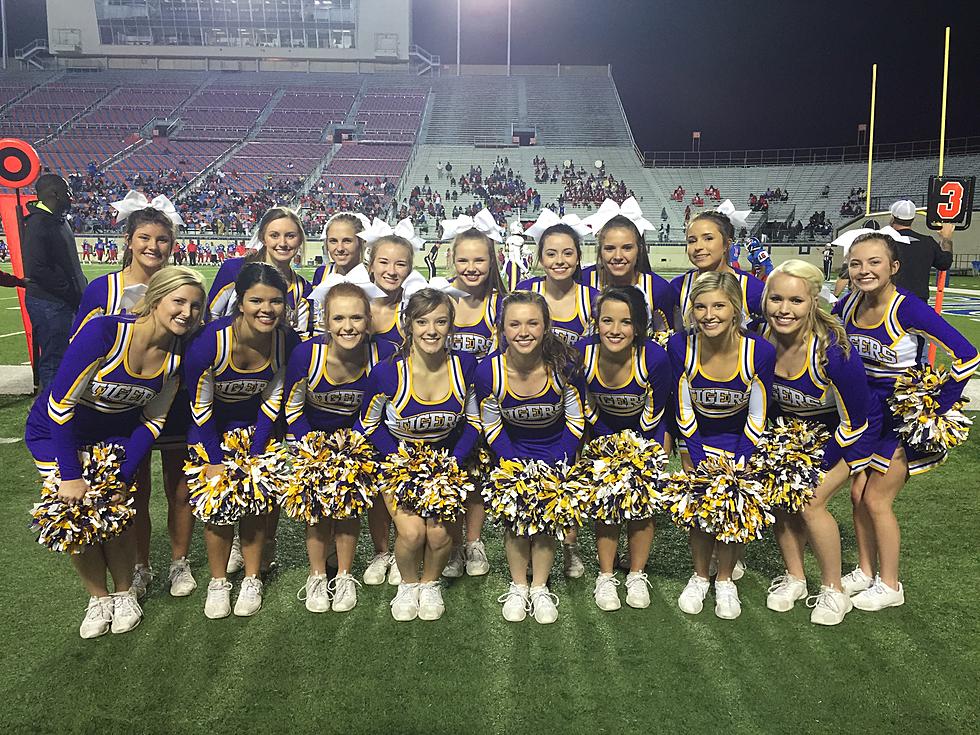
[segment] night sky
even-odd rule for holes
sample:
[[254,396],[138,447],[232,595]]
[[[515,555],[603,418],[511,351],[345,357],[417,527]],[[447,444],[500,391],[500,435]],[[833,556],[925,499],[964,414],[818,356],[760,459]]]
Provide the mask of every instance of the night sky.
[[[702,150],[855,144],[857,123],[867,121],[872,63],[878,62],[876,142],[938,139],[944,26],[952,26],[947,137],[980,135],[980,47],[975,36],[980,25],[976,1],[924,2],[761,0],[513,0],[512,64],[610,64],[637,143],[643,149],[689,150],[691,130],[702,130]],[[462,63],[504,64],[506,59],[506,0],[462,0]],[[456,0],[413,0],[413,41],[454,64]],[[7,0],[11,50],[46,34],[42,0]]]

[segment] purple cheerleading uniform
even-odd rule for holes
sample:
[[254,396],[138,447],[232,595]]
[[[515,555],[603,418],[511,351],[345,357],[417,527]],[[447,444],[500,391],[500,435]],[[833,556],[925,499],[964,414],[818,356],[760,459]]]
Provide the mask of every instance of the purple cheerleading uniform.
[[[654,273],[642,273],[637,273],[637,281],[633,286],[643,292],[651,320],[650,327],[652,332],[665,331],[672,328],[676,297],[669,281]],[[591,265],[582,270],[581,283],[601,291],[597,266]]]
[[953,358],[950,370],[953,380],[947,382],[939,399],[938,413],[947,412],[961,396],[969,378],[980,365],[980,357],[976,348],[923,301],[905,289],[896,288],[882,321],[874,327],[861,327],[855,321],[857,310],[864,296],[860,291],[853,291],[834,305],[834,313],[840,315],[853,347],[864,364],[871,393],[871,400],[877,403],[882,416],[881,429],[876,437],[870,467],[881,473],[886,472],[898,445],[904,446],[910,475],[923,474],[946,460],[947,452],[925,453],[915,450],[904,443],[897,431],[899,425],[886,401],[894,392],[896,381],[910,368],[927,363],[926,346],[933,341]]
[[[591,333],[593,309],[598,293],[595,289],[581,284],[576,284],[576,305],[575,314],[567,320],[560,320],[551,313],[552,332],[568,345],[573,346],[581,339]],[[519,283],[516,290],[530,291],[545,296],[545,277],[534,277],[523,281]]]
[[[208,312],[212,320],[236,314],[235,303],[236,298],[235,281],[246,263],[246,258],[232,258],[223,263],[215,277],[208,294]],[[285,322],[296,331],[301,338],[306,339],[314,334],[315,313],[308,298],[313,288],[299,273],[292,271],[292,280],[288,284],[286,296],[286,315]]]
[[[335,383],[327,373],[327,355],[332,346],[322,337],[316,337],[297,346],[290,355],[286,368],[284,389],[287,439],[299,441],[311,431],[333,432],[341,429],[353,427],[361,410],[370,372],[375,366],[393,355],[396,349],[390,344],[382,341],[372,341],[368,347],[368,364],[358,378],[346,383]],[[263,413],[259,418],[259,425],[272,421]]]
[[311,284],[311,289],[319,285],[323,280],[326,275],[336,272],[336,266],[334,262],[329,262],[317,267],[314,274]]
[[586,417],[594,437],[606,436],[628,429],[663,445],[665,429],[664,418],[666,406],[670,397],[671,371],[665,350],[651,340],[645,340],[632,350],[630,379],[621,386],[607,386],[599,376],[600,341],[598,335],[582,339],[576,346],[583,356],[587,400],[585,406]]
[[846,461],[852,474],[866,468],[871,460],[873,445],[870,437],[880,430],[881,419],[880,408],[876,402],[870,400],[867,379],[861,359],[853,349],[847,353],[835,342],[831,342],[826,348],[826,363],[820,363],[818,339],[812,334],[806,348],[807,357],[802,371],[794,377],[785,377],[775,374],[773,380],[771,412],[773,416],[784,416],[821,424],[832,434],[825,446],[822,467],[826,471],[832,469],[842,458]]
[[253,437],[253,450],[261,451],[267,443],[282,404],[284,376],[288,356],[299,340],[293,330],[279,329],[275,331],[271,356],[264,366],[253,370],[240,370],[233,362],[234,336],[234,316],[221,318],[206,325],[188,346],[184,372],[191,398],[191,413],[193,422],[188,433],[188,444],[202,444],[211,464],[220,464],[225,455],[221,447],[223,433],[232,429],[254,426],[261,411],[270,421],[264,425],[263,432],[256,431]]
[[497,349],[497,324],[500,319],[503,299],[497,292],[493,291],[487,297],[483,314],[476,323],[467,325],[455,325],[448,339],[448,348],[455,352],[469,354],[479,360]]
[[[733,274],[738,280],[742,291],[743,309],[743,321],[747,323],[754,317],[764,318],[762,307],[763,282],[749,274],[737,271]],[[683,316],[688,304],[691,289],[699,274],[695,268],[671,280],[670,284],[674,291],[674,305],[678,310],[676,331],[683,331]]]
[[506,373],[506,354],[497,352],[483,360],[477,368],[475,385],[481,425],[489,447],[498,457],[509,459],[538,459],[552,464],[562,461],[574,461],[585,430],[584,385],[581,380],[566,380],[550,372],[545,387],[540,393],[532,396],[518,396],[508,388]]
[[448,352],[445,366],[449,377],[449,391],[443,400],[432,402],[424,401],[416,397],[412,389],[411,358],[399,356],[379,363],[370,372],[365,390],[361,416],[354,428],[365,434],[381,455],[396,453],[400,442],[432,444],[436,449],[446,448],[460,463],[472,453],[479,437],[479,422],[473,385],[476,361],[471,355]]
[[402,327],[402,317],[405,303],[400,300],[396,307],[392,323],[386,328],[375,332],[373,339],[378,340],[385,341],[398,347],[402,345],[405,336]]
[[718,379],[704,374],[699,362],[701,335],[678,333],[669,338],[667,351],[672,368],[675,392],[675,411],[680,449],[688,453],[695,468],[709,455],[728,455],[738,461],[751,456],[765,429],[769,395],[772,391],[775,356],[774,347],[758,335],[751,334],[740,337],[738,368],[730,378]]
[[508,291],[512,291],[517,289],[520,282],[524,276],[524,272],[519,264],[511,260],[506,260],[501,269],[501,275]]
[[66,351],[50,389],[35,401],[27,418],[25,441],[39,468],[43,473],[59,468],[63,480],[78,479],[83,475],[77,452],[80,448],[107,441],[119,443],[125,447],[126,456],[121,471],[124,478],[130,480],[160,434],[178,386],[181,363],[180,342],[175,336],[168,356],[159,370],[151,376],[133,375],[128,366],[128,355],[134,331],[135,317],[127,314],[91,318],[81,329]]
[[147,288],[147,284],[136,284],[126,287],[122,271],[117,271],[96,278],[90,282],[83,293],[71,330],[71,335],[75,335],[88,320],[96,316],[128,313],[143,296]]

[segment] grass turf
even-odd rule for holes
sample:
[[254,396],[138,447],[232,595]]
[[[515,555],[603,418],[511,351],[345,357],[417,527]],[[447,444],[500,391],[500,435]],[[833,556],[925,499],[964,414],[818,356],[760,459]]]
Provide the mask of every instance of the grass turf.
[[[5,663],[0,672],[0,732],[278,732],[283,730],[357,733],[602,732],[752,733],[854,731],[928,733],[977,732],[980,722],[976,683],[980,677],[980,633],[971,581],[977,577],[975,469],[980,458],[980,438],[974,438],[946,465],[911,482],[895,503],[903,528],[903,577],[908,603],[903,607],[872,614],[854,610],[836,629],[811,625],[802,602],[789,614],[774,614],[763,606],[769,580],[783,570],[771,539],[749,546],[747,575],[739,584],[744,614],[734,622],[714,618],[710,594],[703,614],[687,617],[674,603],[691,570],[684,536],[665,523],[659,528],[649,568],[653,603],[649,609],[601,613],[592,602],[594,545],[587,529],[581,541],[589,570],[583,579],[565,581],[557,565],[552,588],[561,598],[557,625],[506,624],[495,600],[507,583],[500,533],[491,527],[485,533],[492,569],[489,577],[457,580],[444,591],[448,610],[440,622],[395,623],[389,616],[390,586],[360,588],[358,605],[351,613],[311,615],[294,596],[307,576],[301,526],[284,518],[280,528],[279,568],[268,578],[263,610],[253,618],[210,621],[203,616],[206,563],[199,525],[190,557],[200,586],[190,598],[172,599],[158,578],[144,604],[146,619],[133,633],[83,642],[76,634],[86,600],[67,559],[37,546],[28,528],[28,513],[40,483],[23,443],[0,445],[7,489],[0,497],[3,620],[0,637]],[[169,557],[158,465],[152,504],[154,568],[165,578]],[[0,398],[0,435],[20,435],[28,399]],[[856,560],[846,491],[832,502],[843,532],[845,568]],[[363,531],[355,572],[362,572],[370,547]],[[812,559],[807,560],[812,590],[819,581]]]

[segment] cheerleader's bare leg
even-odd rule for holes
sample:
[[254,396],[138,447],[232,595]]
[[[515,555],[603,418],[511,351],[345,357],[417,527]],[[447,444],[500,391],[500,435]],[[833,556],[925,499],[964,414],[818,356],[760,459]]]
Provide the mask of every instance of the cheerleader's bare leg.
[[732,573],[736,563],[741,557],[744,552],[744,544],[740,543],[716,543],[716,550],[718,561],[718,569],[716,578],[716,582],[731,581]]
[[368,511],[368,526],[376,554],[388,553],[389,549],[389,534],[392,521],[392,517],[385,503],[381,503],[375,502]]
[[136,528],[126,530],[118,536],[103,543],[102,548],[105,562],[114,585],[114,592],[123,592],[129,590],[132,584],[137,543]]
[[536,534],[530,540],[530,555],[532,574],[531,587],[546,587],[551,570],[554,563],[556,542],[554,537],[549,534]]
[[846,482],[850,470],[845,461],[841,460],[829,471],[825,474],[823,482],[814,490],[814,496],[801,514],[805,525],[808,539],[821,571],[821,585],[840,591],[841,587],[841,544],[839,528],[836,520],[827,508],[827,503]]
[[484,506],[482,498],[478,493],[475,498],[467,500],[465,506],[465,539],[467,543],[472,543],[480,540],[486,516],[486,510]]
[[798,579],[805,579],[804,558],[804,551],[807,540],[806,526],[799,513],[793,513],[781,510],[774,510],[776,521],[773,530],[787,573]]
[[88,594],[93,597],[103,598],[109,596],[106,575],[108,569],[102,543],[84,547],[80,553],[70,555],[72,564],[81,579]]
[[169,448],[161,450],[164,487],[168,504],[168,531],[170,539],[173,560],[186,558],[189,553],[193,534],[194,518],[189,501],[189,492],[186,476],[183,471],[183,466],[186,450],[182,448]]
[[878,573],[882,581],[893,589],[898,589],[899,583],[900,530],[898,521],[893,509],[894,500],[908,480],[908,466],[903,447],[897,447],[885,474],[875,473],[870,476],[863,494],[862,501],[874,530],[879,566]]
[[211,578],[218,579],[225,579],[227,566],[235,533],[235,525],[216,525],[208,523],[205,526],[204,535]]
[[855,475],[852,479],[851,488],[852,508],[855,537],[858,553],[858,565],[867,577],[874,577],[878,566],[877,549],[877,543],[875,537],[875,528],[865,503],[864,497],[869,480],[876,472],[869,469]]
[[[239,532],[244,560],[245,577],[258,577],[261,572],[262,554],[268,526],[270,522],[267,514],[256,516],[247,516],[241,519],[239,526]],[[224,562],[227,563],[227,555]]]
[[648,561],[655,533],[655,520],[651,518],[642,520],[629,521],[627,525],[627,534],[631,573],[643,572]]
[[[709,579],[709,568],[712,554],[715,550],[716,544],[714,536],[706,533],[700,529],[694,528],[689,531],[689,546],[691,551],[694,571],[698,576],[704,579]],[[717,544],[719,551],[719,578],[721,575],[720,548],[723,544]],[[731,569],[735,563],[732,559],[732,566],[728,570],[729,577],[723,577],[722,579],[730,578]]]
[[524,587],[528,585],[527,573],[531,560],[531,538],[518,536],[509,531],[505,531],[504,540],[505,552],[511,577],[513,583]]
[[396,511],[394,517],[394,522],[398,531],[395,541],[395,559],[403,584],[415,584],[419,582],[419,571],[425,551],[426,539],[426,521],[417,515]]
[[604,523],[596,521],[595,526],[595,537],[600,573],[613,575],[621,526],[617,524]]
[[446,524],[433,519],[426,519],[425,524],[425,542],[421,582],[426,583],[438,581],[448,562],[452,547],[451,526],[460,524]]
[[136,512],[133,521],[133,528],[135,532],[136,563],[150,567],[149,557],[150,553],[151,523],[149,508],[150,493],[152,481],[151,477],[150,454],[139,465],[135,479],[134,508]]
[[360,529],[360,522],[357,518],[334,521],[334,541],[336,545],[336,550],[339,573],[349,573],[353,565],[357,540]]
[[332,521],[325,519],[316,524],[306,526],[306,545],[310,568],[309,576],[317,576],[326,574],[326,562],[333,535]]

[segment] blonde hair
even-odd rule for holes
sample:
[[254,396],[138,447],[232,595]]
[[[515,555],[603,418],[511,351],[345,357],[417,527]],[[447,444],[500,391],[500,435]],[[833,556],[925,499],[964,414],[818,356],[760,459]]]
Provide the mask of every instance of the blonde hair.
[[369,298],[362,288],[355,284],[348,282],[340,282],[330,288],[324,297],[322,304],[322,314],[323,326],[326,331],[329,319],[330,307],[331,301],[338,298],[355,298],[361,301],[364,308],[370,334],[370,327],[372,318],[371,311],[371,302]]
[[843,325],[833,316],[819,307],[819,296],[824,284],[822,271],[814,265],[798,259],[789,259],[779,264],[768,276],[762,298],[764,312],[769,298],[772,277],[780,273],[800,279],[806,284],[808,293],[811,298],[811,308],[806,320],[804,334],[816,334],[818,346],[818,357],[821,365],[825,365],[827,349],[833,341],[841,348],[846,356],[850,351],[850,343]]
[[[204,301],[206,301],[206,291],[203,278],[196,270],[182,266],[166,266],[151,276],[144,294],[134,307],[133,312],[139,319],[150,315],[167,295],[184,286],[192,286],[198,288],[202,295],[202,313]],[[193,331],[197,326],[196,322],[188,332]]]
[[248,254],[245,259],[248,262],[263,262],[266,258],[266,247],[264,241],[266,231],[271,223],[280,219],[290,219],[297,228],[300,241],[297,252],[301,254],[307,238],[299,216],[294,210],[285,206],[275,206],[266,211],[259,223],[257,233],[258,239],[261,245],[258,249]]
[[[398,245],[406,249],[410,268],[414,267],[415,248],[411,242],[405,238],[398,235],[394,234],[380,237],[372,243],[368,257],[367,268],[370,274],[374,265],[378,249],[381,245],[388,244],[393,244]],[[371,277],[373,282],[373,273]]]
[[357,262],[360,263],[363,261],[364,249],[364,241],[357,235],[365,230],[362,222],[354,213],[341,211],[335,214],[327,220],[323,230],[324,248],[326,250],[329,237],[329,231],[332,225],[336,223],[347,224],[351,227],[355,235],[355,239],[358,253]]
[[725,272],[706,272],[697,277],[689,293],[687,304],[683,317],[685,327],[696,329],[697,325],[693,315],[694,302],[703,294],[713,291],[721,291],[731,304],[737,316],[733,321],[732,331],[741,332],[741,323],[743,308],[743,294],[738,278],[733,274]]

